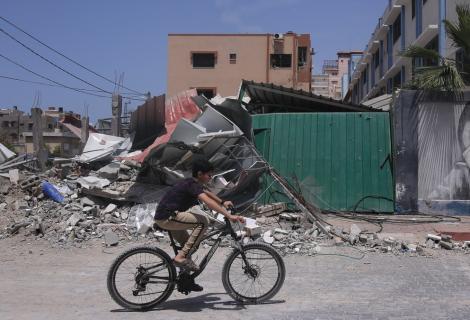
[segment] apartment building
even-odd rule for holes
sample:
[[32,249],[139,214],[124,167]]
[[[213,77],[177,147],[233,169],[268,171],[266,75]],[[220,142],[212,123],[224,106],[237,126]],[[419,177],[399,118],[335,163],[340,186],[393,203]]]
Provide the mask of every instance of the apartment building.
[[312,76],[312,93],[324,96],[338,100],[342,100],[346,94],[349,83],[349,79],[350,69],[354,67],[357,62],[358,57],[362,57],[362,51],[338,51],[336,60],[325,60],[322,67],[322,74]]
[[[49,107],[43,111],[42,119],[42,130],[44,143],[48,150],[56,155],[67,156],[73,156],[79,153],[81,149],[80,132],[81,124],[80,115],[72,112],[64,112],[63,107]],[[0,141],[6,142],[14,147],[14,151],[18,153],[33,153],[33,121],[31,115],[19,110],[16,107],[5,109],[0,109]]]
[[457,20],[456,5],[460,3],[464,3],[469,0],[389,0],[388,4],[377,25],[357,65],[352,71],[349,81],[348,92],[345,100],[355,103],[360,103],[386,93],[392,93],[394,89],[401,87],[411,79],[412,71],[415,66],[427,66],[437,63],[436,61],[425,61],[421,59],[414,60],[400,56],[399,53],[411,45],[421,46],[438,51],[442,57],[459,58],[458,48],[452,47],[452,43],[446,34],[442,20],[446,19],[452,21]]
[[250,80],[310,91],[311,87],[311,70],[312,64],[310,34],[297,34],[291,31],[283,34],[168,34],[168,60],[167,95],[172,96],[182,91],[195,88],[199,94],[203,94],[209,98],[219,94],[223,96],[232,96],[237,94],[242,79]]

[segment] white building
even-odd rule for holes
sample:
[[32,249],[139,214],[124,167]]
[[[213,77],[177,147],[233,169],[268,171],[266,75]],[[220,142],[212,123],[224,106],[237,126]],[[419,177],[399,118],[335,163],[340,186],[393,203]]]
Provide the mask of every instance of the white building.
[[456,5],[462,3],[468,3],[469,0],[389,0],[389,4],[380,18],[359,62],[349,78],[349,86],[345,100],[355,103],[360,103],[386,93],[392,93],[395,88],[399,88],[410,80],[414,66],[424,66],[436,64],[438,61],[426,61],[422,59],[413,60],[398,54],[411,45],[420,46],[437,50],[441,56],[460,59],[458,48],[453,47],[450,39],[446,34],[442,20],[446,19],[452,21],[457,21]]

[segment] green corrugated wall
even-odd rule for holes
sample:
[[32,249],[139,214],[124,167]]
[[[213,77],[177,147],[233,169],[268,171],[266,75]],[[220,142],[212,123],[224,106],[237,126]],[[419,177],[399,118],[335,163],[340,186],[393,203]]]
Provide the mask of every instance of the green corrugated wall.
[[[253,125],[256,146],[270,164],[286,177],[295,176],[301,181],[307,181],[313,192],[306,196],[313,200],[323,209],[331,209],[343,211],[351,210],[363,196],[379,196],[393,199],[393,182],[390,162],[386,160],[391,151],[391,142],[389,120],[389,114],[384,112],[349,113],[289,113],[253,115]],[[393,202],[383,199],[367,198],[357,208],[362,211],[393,212]],[[277,200],[274,195],[274,199],[264,199],[268,201]]]

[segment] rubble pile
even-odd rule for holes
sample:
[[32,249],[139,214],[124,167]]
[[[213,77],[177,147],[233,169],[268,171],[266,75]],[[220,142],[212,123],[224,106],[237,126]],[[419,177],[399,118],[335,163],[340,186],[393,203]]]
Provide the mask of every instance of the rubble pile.
[[[334,235],[333,240],[318,228],[305,220],[302,215],[295,213],[284,213],[270,217],[263,216],[256,219],[256,225],[260,230],[249,239],[244,241],[260,241],[271,245],[284,254],[295,254],[313,256],[320,253],[325,246],[354,246],[364,251],[399,255],[408,254],[414,254],[426,256],[432,255],[432,249],[445,249],[470,253],[470,241],[453,241],[450,235],[438,235],[428,234],[425,241],[420,241],[412,234],[400,234],[378,233],[362,231],[357,224],[352,224],[348,230],[332,226],[327,228]],[[244,235],[249,237],[250,233],[245,226]],[[280,204],[276,204],[273,208],[277,208]],[[263,208],[265,212],[271,211]]]
[[[107,245],[115,245],[120,240],[131,240],[147,232],[152,223],[147,223],[147,229],[143,230],[141,221],[147,216],[153,217],[153,212],[139,212],[140,216],[136,217],[137,209],[142,206],[126,199],[125,195],[134,184],[138,172],[137,168],[118,162],[112,162],[95,171],[85,169],[77,163],[58,165],[42,174],[35,174],[25,170],[21,171],[18,183],[12,183],[8,180],[2,179],[0,191],[0,239],[21,233],[27,236],[32,236],[46,239],[53,244],[62,245],[79,245],[88,240],[102,237]],[[53,199],[48,196],[44,189],[45,184],[53,186],[63,198]]]

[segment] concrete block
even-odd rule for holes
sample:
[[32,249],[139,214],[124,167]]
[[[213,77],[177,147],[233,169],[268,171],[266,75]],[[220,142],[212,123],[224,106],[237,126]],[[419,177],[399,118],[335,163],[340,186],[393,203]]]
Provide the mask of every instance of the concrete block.
[[260,235],[262,230],[261,231],[261,227],[256,225],[248,225],[244,227],[244,231],[246,232],[247,236],[252,237]]
[[431,239],[435,241],[439,241],[443,239],[440,236],[432,234],[428,234],[427,237],[427,239]]
[[108,246],[114,246],[118,244],[119,243],[119,239],[118,235],[111,230],[107,230],[104,234],[104,236],[105,244]]
[[80,200],[81,205],[84,206],[94,206],[95,204],[95,202],[87,197],[82,197]]

